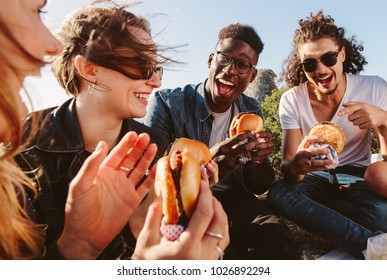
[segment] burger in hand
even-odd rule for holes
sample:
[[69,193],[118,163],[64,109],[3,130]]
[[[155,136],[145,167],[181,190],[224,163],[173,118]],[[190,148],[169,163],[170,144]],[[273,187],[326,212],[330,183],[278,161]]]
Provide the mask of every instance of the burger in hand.
[[176,240],[185,228],[195,209],[198,196],[200,191],[201,171],[202,165],[208,164],[211,159],[211,154],[209,148],[202,142],[185,138],[177,138],[170,148],[169,154],[161,158],[157,163],[155,183],[155,193],[162,196],[162,206],[163,216],[161,232],[164,237],[169,240]]
[[[241,112],[234,117],[232,121],[230,126],[229,133],[230,137],[233,137],[244,132],[249,131],[255,132],[263,130],[263,121],[261,117],[257,115],[249,113]],[[251,160],[250,156],[246,157],[246,156],[241,154],[239,157],[239,163],[244,164]],[[250,137],[240,142],[237,146],[242,145],[254,139],[254,137]],[[263,138],[259,138],[258,141],[261,143],[267,141]]]
[[239,114],[234,117],[231,123],[229,131],[230,137],[233,137],[237,135],[246,131],[259,131],[263,130],[263,121],[261,117],[257,115],[243,112],[240,112]]
[[330,153],[326,155],[325,154],[313,156],[311,159],[331,159],[336,160],[334,164],[327,166],[327,168],[332,169],[336,168],[338,161],[338,155],[340,155],[344,148],[345,142],[345,135],[341,127],[334,123],[329,121],[325,121],[318,124],[311,129],[309,136],[317,136],[325,139],[325,143],[313,143],[308,147],[327,148],[330,150]]

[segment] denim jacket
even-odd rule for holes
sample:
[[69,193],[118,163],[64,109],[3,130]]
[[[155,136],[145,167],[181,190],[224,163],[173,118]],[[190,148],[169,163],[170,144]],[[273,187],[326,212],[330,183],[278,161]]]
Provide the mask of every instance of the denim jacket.
[[[171,143],[177,138],[184,137],[201,141],[207,145],[209,144],[212,127],[213,118],[212,113],[206,101],[205,94],[205,82],[197,85],[187,85],[183,88],[167,89],[155,92],[155,94],[148,104],[146,117],[144,119],[144,123],[158,131],[165,141]],[[236,98],[234,104],[240,112],[244,112],[256,114],[263,118],[263,113],[257,100],[244,94],[242,94]],[[245,189],[250,189],[244,186],[242,176],[238,175],[241,172],[237,172],[233,184],[241,184]],[[246,164],[244,168],[249,168],[249,164]]]
[[[38,223],[47,225],[46,234],[46,247],[49,248],[54,244],[62,232],[64,224],[64,212],[68,191],[68,187],[71,180],[75,177],[85,160],[91,153],[85,150],[75,108],[75,99],[70,99],[59,107],[46,109],[32,113],[39,122],[39,128],[28,145],[16,158],[18,164],[35,182],[38,187],[39,198],[34,202],[34,208]],[[120,236],[116,237],[108,248],[102,254],[100,258],[106,259],[119,258],[129,245],[134,245],[130,230],[124,229]],[[120,139],[129,131],[135,131],[139,133],[145,132],[149,134],[153,143],[160,144],[160,139],[156,133],[151,129],[143,124],[131,119],[123,120],[121,132],[119,138]],[[160,148],[156,159],[162,155],[163,151]],[[31,120],[29,116],[27,123],[27,128],[29,127]]]

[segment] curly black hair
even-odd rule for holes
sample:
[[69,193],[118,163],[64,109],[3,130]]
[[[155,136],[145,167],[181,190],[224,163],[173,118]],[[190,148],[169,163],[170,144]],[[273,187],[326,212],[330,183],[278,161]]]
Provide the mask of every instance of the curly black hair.
[[218,38],[218,42],[224,39],[232,38],[240,40],[248,44],[251,48],[255,50],[257,54],[258,57],[261,52],[262,52],[264,45],[261,39],[254,28],[251,26],[238,23],[234,23],[236,24],[231,24],[225,27],[220,30]]
[[299,22],[300,27],[294,32],[293,45],[294,48],[285,61],[283,67],[283,71],[281,74],[281,80],[285,81],[289,87],[293,87],[307,81],[304,71],[298,66],[301,62],[298,56],[298,47],[303,44],[323,38],[329,38],[337,42],[337,43],[340,48],[345,47],[346,57],[343,63],[343,72],[346,73],[357,74],[365,69],[362,67],[367,64],[367,62],[361,53],[364,49],[362,45],[357,43],[356,36],[353,36],[348,39],[344,37],[346,32],[343,27],[337,27],[334,22],[334,20],[330,15],[325,16],[321,10],[316,15],[310,14],[310,16],[305,19],[300,19]]

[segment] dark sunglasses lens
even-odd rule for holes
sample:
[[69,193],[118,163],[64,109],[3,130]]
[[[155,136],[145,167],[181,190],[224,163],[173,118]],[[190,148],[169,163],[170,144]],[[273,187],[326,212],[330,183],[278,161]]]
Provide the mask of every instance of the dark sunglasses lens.
[[306,60],[302,63],[303,70],[306,72],[311,72],[315,71],[317,63],[317,61],[315,60],[310,59],[309,61],[308,59]]
[[156,75],[160,78],[158,79],[162,80],[163,72],[163,68],[161,66],[157,66],[155,69]]
[[329,67],[334,66],[337,62],[337,54],[335,53],[333,54],[329,54],[325,56],[321,57],[321,61],[325,66]]
[[142,66],[144,67],[139,68],[141,69],[141,74],[143,79],[150,79],[153,73],[153,69],[148,67]]
[[155,73],[156,73],[160,80],[161,80],[163,73],[163,68],[160,66],[152,67],[154,66],[151,66],[147,67],[143,67],[141,68],[141,72],[143,79],[144,79],[148,80],[152,78],[154,72]]

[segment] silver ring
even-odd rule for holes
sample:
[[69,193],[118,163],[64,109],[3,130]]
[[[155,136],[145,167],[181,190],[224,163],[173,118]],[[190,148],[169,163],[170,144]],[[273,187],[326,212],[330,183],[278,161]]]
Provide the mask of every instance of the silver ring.
[[145,176],[148,176],[150,172],[148,168],[145,172]]
[[205,234],[210,235],[208,236],[214,237],[219,239],[223,239],[224,237],[222,234],[214,232],[206,231]]
[[122,166],[123,165],[119,166],[120,170],[124,171],[126,174],[126,176],[129,176],[130,173],[133,169],[133,167],[129,168],[130,167]]
[[310,168],[312,166],[311,161],[312,160],[309,160],[305,162]]
[[239,158],[239,163],[243,165],[247,163],[247,162],[251,160],[249,158],[242,155],[240,155]]
[[215,247],[217,251],[219,254],[219,259],[217,260],[223,260],[224,254],[224,252],[219,248],[221,247],[217,246]]

